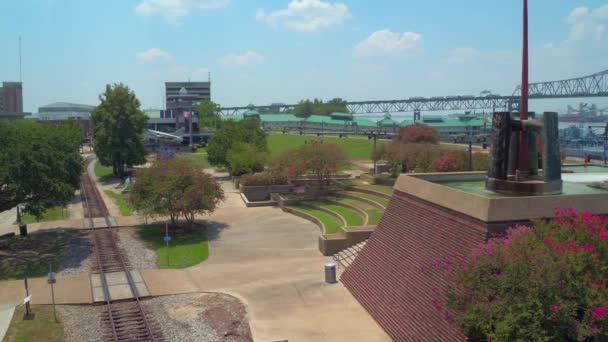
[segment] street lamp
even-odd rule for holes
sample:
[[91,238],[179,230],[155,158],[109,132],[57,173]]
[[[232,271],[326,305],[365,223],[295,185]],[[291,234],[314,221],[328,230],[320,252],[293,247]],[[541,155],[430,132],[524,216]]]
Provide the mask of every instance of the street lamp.
[[[169,242],[171,241],[171,237],[169,236],[168,229],[169,219],[168,217],[165,223],[165,235],[164,240],[166,243],[167,264],[167,268],[169,268],[170,263],[169,246]],[[162,199],[161,197],[161,203],[162,201],[163,205],[166,205],[167,199],[163,197]]]

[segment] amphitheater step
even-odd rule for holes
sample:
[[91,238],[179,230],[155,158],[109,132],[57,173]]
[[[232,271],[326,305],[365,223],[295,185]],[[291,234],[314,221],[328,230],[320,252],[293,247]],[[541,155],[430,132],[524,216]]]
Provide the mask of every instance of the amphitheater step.
[[337,253],[332,256],[333,260],[336,261],[337,265],[345,269],[352,264],[356,257],[359,252],[366,246],[367,240],[363,241]]

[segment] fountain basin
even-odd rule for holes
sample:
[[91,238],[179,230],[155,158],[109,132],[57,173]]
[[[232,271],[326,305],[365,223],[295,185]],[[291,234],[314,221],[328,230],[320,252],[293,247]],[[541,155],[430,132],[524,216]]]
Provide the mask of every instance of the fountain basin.
[[589,187],[585,184],[580,184],[564,181],[562,194],[555,195],[519,196],[492,192],[485,190],[486,172],[457,172],[449,173],[405,174],[400,176],[395,184],[394,189],[428,203],[485,223],[489,230],[502,230],[506,226],[511,226],[517,223],[527,223],[531,219],[554,217],[555,207],[567,208],[571,207],[578,211],[589,211],[594,214],[607,214],[608,191]]

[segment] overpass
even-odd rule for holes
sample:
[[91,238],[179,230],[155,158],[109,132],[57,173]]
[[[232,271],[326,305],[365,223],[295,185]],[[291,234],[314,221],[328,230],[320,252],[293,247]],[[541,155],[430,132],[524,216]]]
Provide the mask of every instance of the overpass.
[[[476,110],[488,109],[509,111],[518,108],[520,88],[518,85],[511,96],[492,95],[478,96],[443,96],[426,98],[422,97],[413,97],[409,99],[347,102],[347,109],[354,114],[364,114],[425,111]],[[595,74],[571,79],[545,82],[529,83],[529,99],[549,99],[595,97],[608,97],[608,69]],[[252,107],[222,107],[219,115],[226,116],[241,115]],[[274,110],[280,113],[285,113],[294,108],[295,105],[282,105],[272,105]],[[271,106],[258,106],[253,109],[266,109]]]

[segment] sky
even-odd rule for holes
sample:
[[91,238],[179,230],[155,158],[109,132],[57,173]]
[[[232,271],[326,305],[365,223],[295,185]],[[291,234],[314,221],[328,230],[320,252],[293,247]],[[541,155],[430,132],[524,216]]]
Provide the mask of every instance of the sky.
[[[164,81],[207,81],[211,76],[212,100],[223,106],[267,105],[274,102],[293,103],[304,98],[329,99],[339,97],[351,101],[398,99],[421,96],[475,95],[486,89],[502,95],[511,95],[520,78],[521,50],[521,1],[439,0],[170,0],[1,0],[0,5],[0,81],[19,80],[19,35],[22,40],[22,72],[25,111],[36,112],[38,107],[54,102],[70,102],[95,105],[106,84],[123,83],[133,89],[144,108],[164,108]],[[584,76],[608,69],[608,0],[530,0],[530,82],[545,81]],[[566,104],[577,104],[578,99],[554,101],[533,101],[531,108],[538,111],[564,109]],[[581,99],[607,108],[608,100]]]

